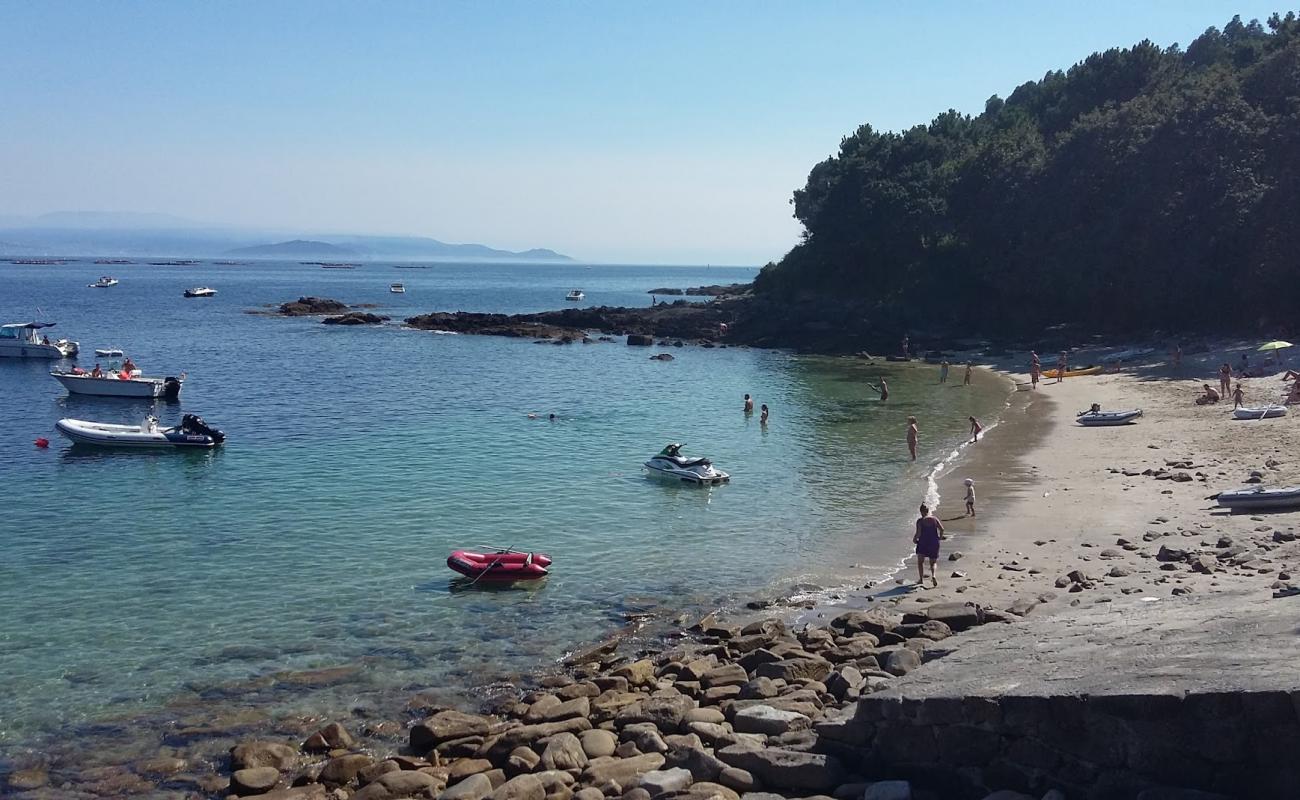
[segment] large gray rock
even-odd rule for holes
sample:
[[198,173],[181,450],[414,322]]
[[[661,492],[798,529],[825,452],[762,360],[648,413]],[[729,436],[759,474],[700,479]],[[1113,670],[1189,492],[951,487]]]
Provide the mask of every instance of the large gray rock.
[[352,796],[352,800],[395,800],[396,798],[427,797],[441,785],[441,781],[427,773],[415,770],[404,770],[384,774]]
[[861,633],[868,633],[879,638],[884,633],[892,630],[897,622],[880,612],[852,611],[835,618],[830,624],[834,628],[843,631],[846,635],[851,636]]
[[363,754],[349,754],[333,758],[326,762],[319,775],[319,781],[330,786],[342,786],[352,781],[360,771],[370,766],[374,763],[370,756]]
[[640,722],[651,722],[662,732],[675,732],[681,727],[686,713],[696,707],[696,702],[687,696],[678,694],[661,694],[624,708],[615,716],[615,723],[620,727]]
[[287,770],[293,766],[297,759],[297,752],[295,748],[280,742],[252,741],[237,745],[230,750],[231,765],[233,770],[262,767],[273,767],[282,771]]
[[846,772],[838,759],[827,755],[776,749],[752,749],[745,745],[732,745],[716,752],[717,757],[731,766],[748,771],[768,788],[817,793],[831,791],[845,781]]
[[705,673],[700,679],[701,685],[706,689],[713,688],[718,686],[741,685],[747,682],[748,676],[744,667],[734,663],[717,666]]
[[651,753],[630,758],[590,763],[582,773],[581,781],[584,785],[601,786],[612,780],[624,788],[630,788],[635,784],[635,780],[644,773],[656,770],[664,765],[666,757],[657,753]]
[[717,780],[720,784],[740,793],[754,792],[758,790],[759,784],[752,774],[745,770],[733,767],[727,767],[719,773]]
[[652,798],[672,792],[680,791],[690,786],[694,781],[692,774],[688,770],[681,768],[671,768],[673,769],[651,771],[641,776],[639,786],[650,794]]
[[884,665],[885,671],[897,676],[902,676],[921,665],[921,658],[915,651],[907,648],[900,648],[889,653]]
[[909,781],[893,780],[895,781],[882,781],[869,784],[862,795],[862,800],[912,800],[912,793]]
[[452,710],[446,710],[438,713],[413,726],[410,731],[410,747],[417,753],[423,754],[445,742],[476,736],[486,736],[490,729],[490,721],[483,717]]
[[985,620],[981,609],[978,605],[953,602],[947,603],[937,603],[927,608],[923,613],[923,618],[915,621],[937,620],[945,623],[952,632],[960,632],[984,624]]
[[238,796],[259,795],[268,792],[279,782],[280,774],[278,769],[267,766],[241,769],[236,771],[231,775],[230,786],[231,793]]
[[793,658],[758,665],[755,669],[755,675],[759,677],[766,677],[774,679],[783,679],[789,684],[801,679],[817,681],[823,681],[830,673],[833,667],[829,661],[819,658]]
[[536,775],[527,774],[517,776],[504,783],[493,792],[491,796],[492,800],[545,800],[546,794],[545,788],[541,780]]
[[809,717],[797,712],[778,709],[769,705],[756,705],[738,710],[732,721],[735,730],[744,733],[759,733],[771,736],[777,736],[791,731],[804,730],[810,727],[811,721]]
[[438,800],[483,800],[493,793],[493,786],[487,775],[480,773],[471,775],[447,788],[438,796]]
[[351,749],[354,744],[353,738],[340,723],[330,723],[308,737],[302,745],[302,749],[308,752],[327,752],[334,749]]
[[587,766],[589,759],[578,737],[571,733],[559,733],[549,738],[540,760],[541,766],[547,770],[572,770],[579,771]]
[[578,717],[560,721],[516,727],[503,731],[491,746],[490,751],[494,756],[499,755],[503,757],[515,748],[522,745],[529,745],[539,740],[565,732],[579,734],[593,727],[590,721],[584,718]]
[[580,733],[579,739],[583,750],[589,759],[605,756],[612,756],[618,745],[618,739],[616,735],[609,731],[598,729],[594,729]]
[[727,768],[727,764],[723,762],[714,755],[700,747],[685,747],[671,749],[667,755],[666,766],[687,769],[696,781],[710,782],[717,780],[721,772]]

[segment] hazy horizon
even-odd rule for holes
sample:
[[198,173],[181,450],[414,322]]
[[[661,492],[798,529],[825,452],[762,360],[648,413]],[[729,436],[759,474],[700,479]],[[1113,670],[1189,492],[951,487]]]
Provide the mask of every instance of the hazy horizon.
[[1009,1],[993,9],[943,1],[922,7],[841,3],[754,7],[738,3],[633,6],[496,4],[229,3],[201,6],[154,2],[5,4],[8,45],[0,54],[0,85],[7,100],[0,164],[0,217],[63,211],[165,213],[217,226],[308,234],[417,236],[515,251],[544,247],[591,263],[704,263],[756,265],[780,258],[799,238],[788,200],[815,163],[836,151],[841,137],[863,123],[894,131],[926,122],[947,109],[979,114],[988,98],[1101,50],[1149,39],[1162,46],[1183,43],[1236,15],[1263,19],[1280,7],[1206,0],[1129,4],[1108,0],[1084,8]]

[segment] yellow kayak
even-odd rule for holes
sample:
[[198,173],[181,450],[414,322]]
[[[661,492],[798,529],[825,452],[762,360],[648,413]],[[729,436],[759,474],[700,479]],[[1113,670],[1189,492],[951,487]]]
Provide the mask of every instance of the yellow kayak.
[[[1076,369],[1068,369],[1065,373],[1065,378],[1073,377],[1094,375],[1103,373],[1103,366],[1095,365]],[[1053,379],[1057,378],[1058,369],[1051,369],[1049,370],[1044,370],[1041,374],[1043,378]]]

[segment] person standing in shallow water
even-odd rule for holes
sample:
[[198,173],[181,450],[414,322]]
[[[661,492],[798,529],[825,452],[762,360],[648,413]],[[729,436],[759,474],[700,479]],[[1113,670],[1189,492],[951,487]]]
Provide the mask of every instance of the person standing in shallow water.
[[744,396],[744,403],[743,410],[746,415],[752,414],[754,410],[754,402],[750,394],[746,393]]
[[1036,389],[1041,376],[1041,362],[1037,353],[1031,350],[1031,357],[1030,374],[1032,387]]
[[971,385],[972,377],[972,366],[971,362],[967,362],[965,366],[965,371],[963,385]]
[[968,417],[970,424],[972,438],[971,441],[973,443],[978,441],[979,434],[982,432],[982,427],[975,417],[972,416]]
[[937,588],[936,565],[939,555],[940,541],[943,537],[944,529],[940,521],[936,518],[931,516],[927,505],[922,504],[919,509],[920,516],[916,522],[913,542],[916,546],[918,573],[917,585],[923,585],[925,560],[929,560],[932,585]]
[[916,461],[916,452],[918,440],[918,434],[917,419],[913,416],[908,416],[908,423],[907,442],[912,461]]
[[762,404],[761,407],[760,419],[760,423],[762,426],[766,426],[769,418],[769,410],[767,404]]

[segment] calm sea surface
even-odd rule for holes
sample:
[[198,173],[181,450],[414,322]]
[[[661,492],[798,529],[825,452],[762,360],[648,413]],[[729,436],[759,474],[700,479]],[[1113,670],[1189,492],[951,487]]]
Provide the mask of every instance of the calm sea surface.
[[[652,350],[607,343],[558,347],[502,338],[442,335],[400,327],[341,328],[244,312],[307,294],[378,305],[394,319],[434,310],[521,312],[563,307],[566,291],[581,286],[590,305],[649,305],[648,288],[748,281],[754,269],[531,265],[434,265],[414,270],[369,264],[355,270],[328,270],[291,263],[192,266],[96,265],[87,260],[58,266],[0,265],[0,322],[51,319],[84,349],[78,364],[89,367],[96,347],[123,347],[148,374],[190,374],[180,404],[156,407],[166,424],[191,411],[226,431],[229,441],[217,452],[110,452],[71,446],[53,430],[60,417],[134,423],[150,410],[149,402],[67,397],[44,361],[0,359],[0,753],[33,747],[49,735],[224,692],[275,672],[345,667],[331,686],[262,702],[325,712],[428,687],[468,685],[544,664],[623,625],[627,612],[723,605],[809,583],[831,588],[881,576],[910,551],[909,521],[932,467],[963,439],[968,413],[991,419],[1004,407],[1005,387],[984,375],[975,387],[936,386],[937,369],[743,349],[673,348],[674,362],[649,361]],[[495,544],[549,552],[557,561],[551,578],[533,591],[456,591],[444,559],[454,547]],[[645,476],[641,463],[671,440],[733,474],[732,484],[706,491],[664,483]],[[909,465],[904,440],[906,414],[920,416],[923,459]],[[773,410],[768,428],[740,413],[746,391]],[[886,404],[865,385],[884,374],[892,387]],[[214,286],[215,299],[183,299],[183,288]],[[111,290],[85,288],[106,271],[122,280]],[[386,291],[393,280],[407,284],[405,296]],[[39,435],[53,440],[47,451],[32,446]]]

